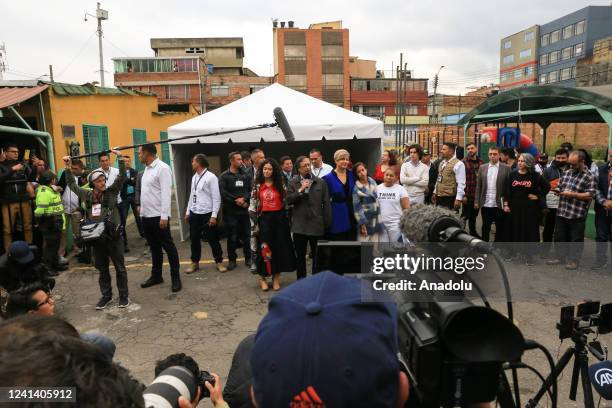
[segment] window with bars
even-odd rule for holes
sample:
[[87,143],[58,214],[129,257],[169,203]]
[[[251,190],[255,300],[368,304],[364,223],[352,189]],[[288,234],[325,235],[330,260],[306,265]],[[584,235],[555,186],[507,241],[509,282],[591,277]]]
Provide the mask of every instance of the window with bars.
[[212,86],[211,87],[211,95],[214,96],[229,96],[229,86],[219,85],[214,85]]
[[[161,146],[161,160],[165,163],[170,166],[170,148],[169,143],[162,143]],[[168,133],[164,131],[160,131],[160,140],[164,141],[168,139]]]
[[[146,130],[142,129],[132,129],[133,137],[133,144],[139,144],[146,143]],[[137,171],[144,171],[144,165],[138,160],[133,160],[133,162]],[[138,148],[134,148],[134,158],[138,158]]]
[[[83,134],[84,152],[87,154],[109,149],[109,143],[108,128],[103,125],[83,125]],[[85,157],[87,169],[92,169],[99,168],[97,156]]]

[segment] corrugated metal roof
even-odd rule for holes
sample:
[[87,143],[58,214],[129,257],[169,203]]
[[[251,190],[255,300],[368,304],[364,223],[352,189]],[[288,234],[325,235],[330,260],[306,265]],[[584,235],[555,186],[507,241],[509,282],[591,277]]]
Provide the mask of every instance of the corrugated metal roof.
[[63,83],[51,83],[54,93],[60,96],[73,96],[102,95],[110,95],[151,96],[155,96],[154,94],[131,90],[123,88],[105,88],[97,87],[91,84],[76,85]]
[[47,85],[41,85],[26,87],[9,87],[0,85],[0,109],[14,105],[27,100],[39,94],[49,87]]

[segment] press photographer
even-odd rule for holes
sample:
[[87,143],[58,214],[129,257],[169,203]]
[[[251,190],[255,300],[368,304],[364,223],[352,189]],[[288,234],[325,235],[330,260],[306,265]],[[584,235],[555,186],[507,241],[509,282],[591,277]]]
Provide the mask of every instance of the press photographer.
[[155,379],[146,389],[143,393],[146,408],[170,407],[181,408],[196,408],[201,399],[210,397],[212,404],[218,408],[230,408],[223,399],[221,382],[217,374],[201,371],[197,363],[193,358],[182,353],[170,355],[164,359],[157,362],[155,368]]

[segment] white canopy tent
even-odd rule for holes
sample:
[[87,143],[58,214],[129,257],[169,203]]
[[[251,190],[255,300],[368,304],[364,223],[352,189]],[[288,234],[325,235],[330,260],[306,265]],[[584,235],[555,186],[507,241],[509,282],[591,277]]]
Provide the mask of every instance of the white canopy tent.
[[[180,214],[184,213],[188,198],[192,172],[191,167],[191,157],[197,153],[205,153],[209,158],[211,170],[219,175],[221,171],[228,167],[227,155],[232,151],[250,150],[256,147],[263,149],[267,157],[278,158],[286,154],[294,159],[300,155],[307,155],[311,148],[320,148],[326,162],[333,165],[333,151],[342,148],[349,150],[353,162],[361,161],[366,163],[373,174],[374,166],[380,157],[384,132],[382,122],[320,100],[278,84],[274,84],[248,96],[217,109],[168,128],[168,136],[169,140],[189,136],[195,136],[250,127],[255,125],[274,122],[273,110],[277,107],[281,107],[295,136],[295,142],[287,142],[278,127],[273,127],[227,134],[196,137],[171,142],[171,155],[176,187],[176,199]],[[185,229],[181,218],[181,239],[185,238]]]

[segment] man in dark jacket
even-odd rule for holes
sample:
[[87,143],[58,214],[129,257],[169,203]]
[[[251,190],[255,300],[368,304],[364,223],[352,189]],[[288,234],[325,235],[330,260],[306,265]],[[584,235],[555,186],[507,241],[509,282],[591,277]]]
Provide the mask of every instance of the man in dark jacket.
[[231,152],[228,156],[230,163],[230,167],[219,176],[219,186],[222,200],[223,216],[224,222],[228,230],[227,249],[229,261],[226,269],[231,270],[236,269],[236,261],[237,257],[236,250],[239,238],[242,241],[246,266],[251,266],[251,250],[249,245],[251,228],[248,208],[250,200],[252,179],[243,171],[242,162],[242,158],[240,152]]
[[122,226],[122,236],[124,244],[124,252],[129,252],[127,236],[125,229],[126,220],[130,210],[130,207],[135,219],[138,231],[140,236],[144,238],[141,222],[135,201],[135,195],[136,181],[138,173],[135,169],[131,167],[131,158],[128,156],[124,156],[126,167],[126,178],[120,194],[121,202],[118,206],[120,214]]
[[425,204],[432,204],[431,198],[433,194],[438,176],[439,166],[443,159],[442,157],[438,157],[429,167],[429,181],[425,196]]
[[2,169],[0,172],[0,203],[2,216],[4,247],[6,252],[12,240],[12,236],[18,224],[21,222],[25,240],[31,244],[33,239],[32,226],[32,211],[30,203],[30,194],[28,191],[28,182],[33,181],[34,173],[28,164],[19,161],[19,150],[16,144],[8,144],[4,149],[5,161],[1,163]]
[[609,149],[608,162],[599,167],[597,183],[595,208],[596,214],[595,218],[597,249],[597,257],[592,269],[599,269],[607,267],[607,252],[609,247],[612,252],[612,225],[612,149]]
[[327,185],[322,179],[311,175],[311,167],[309,158],[301,155],[296,161],[298,175],[294,177],[288,182],[287,189],[286,202],[291,208],[292,231],[297,260],[297,279],[306,278],[306,249],[309,242],[313,254],[312,273],[315,274],[317,241],[323,237],[326,228],[331,225],[332,217],[331,205]]

